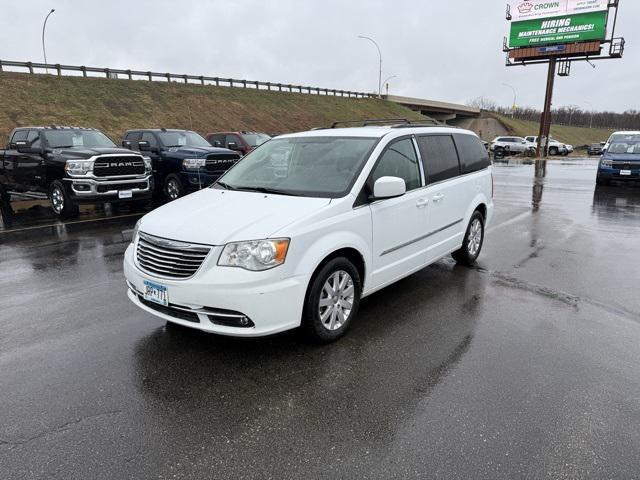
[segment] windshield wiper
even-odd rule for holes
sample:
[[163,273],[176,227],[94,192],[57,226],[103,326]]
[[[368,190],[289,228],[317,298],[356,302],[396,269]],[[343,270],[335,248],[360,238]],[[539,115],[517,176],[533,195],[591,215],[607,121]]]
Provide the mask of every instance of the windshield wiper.
[[237,188],[226,183],[221,181],[219,181],[215,183],[214,186],[220,186],[225,189],[230,190],[237,190]]
[[236,187],[237,190],[248,191],[253,191],[261,193],[270,194],[275,194],[289,196],[297,196],[296,194],[286,191],[271,188],[263,187]]

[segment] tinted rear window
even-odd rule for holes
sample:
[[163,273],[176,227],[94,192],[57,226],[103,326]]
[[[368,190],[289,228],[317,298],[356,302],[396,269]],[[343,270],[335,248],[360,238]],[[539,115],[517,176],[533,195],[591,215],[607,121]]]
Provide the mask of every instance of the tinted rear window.
[[487,151],[481,141],[476,137],[472,135],[462,134],[455,134],[454,137],[457,148],[460,161],[461,172],[464,174],[481,170],[486,168],[491,165]]
[[454,142],[450,135],[417,136],[418,145],[420,150],[428,184],[446,180],[458,176],[460,172],[458,157]]

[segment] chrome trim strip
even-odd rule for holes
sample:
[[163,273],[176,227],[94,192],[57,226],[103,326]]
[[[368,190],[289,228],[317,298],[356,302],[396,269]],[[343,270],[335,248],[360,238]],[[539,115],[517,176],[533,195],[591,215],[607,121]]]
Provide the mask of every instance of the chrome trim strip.
[[139,232],[139,236],[146,241],[159,248],[165,247],[166,248],[196,250],[200,250],[204,255],[205,251],[208,254],[211,249],[211,246],[202,244],[195,244],[174,240],[163,238],[143,232]]
[[405,243],[392,248],[385,251],[380,254],[381,257],[394,252],[411,245],[434,235],[452,227],[462,222],[465,219],[460,219],[458,220],[438,229]]

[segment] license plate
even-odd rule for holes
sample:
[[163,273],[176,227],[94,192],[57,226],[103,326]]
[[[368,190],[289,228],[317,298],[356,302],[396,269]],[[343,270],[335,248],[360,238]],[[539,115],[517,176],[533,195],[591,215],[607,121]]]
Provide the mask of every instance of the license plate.
[[620,173],[620,175],[626,176],[630,176],[631,174],[631,170],[621,170]]
[[121,199],[129,199],[133,197],[133,193],[132,190],[120,190],[118,193],[118,198]]
[[168,288],[165,286],[145,280],[144,283],[145,290],[144,291],[144,299],[164,306],[169,306],[168,292]]

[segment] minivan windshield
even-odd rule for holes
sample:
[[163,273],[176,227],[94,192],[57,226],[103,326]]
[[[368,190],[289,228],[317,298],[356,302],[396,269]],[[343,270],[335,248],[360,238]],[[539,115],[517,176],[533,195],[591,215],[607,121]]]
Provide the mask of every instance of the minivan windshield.
[[249,154],[224,175],[213,187],[218,188],[225,188],[233,190],[244,190],[289,195],[337,198],[345,195],[378,141],[376,138],[336,137],[297,137],[293,138],[279,138],[271,140]]
[[165,147],[181,147],[185,146],[190,147],[211,147],[211,144],[198,134],[190,131],[168,131],[164,132],[159,132],[159,136],[162,143]]
[[105,135],[101,132],[94,130],[66,129],[64,130],[47,130],[43,131],[43,135],[48,147],[55,149],[64,148],[72,148],[76,147],[83,148],[116,148],[116,145]]

